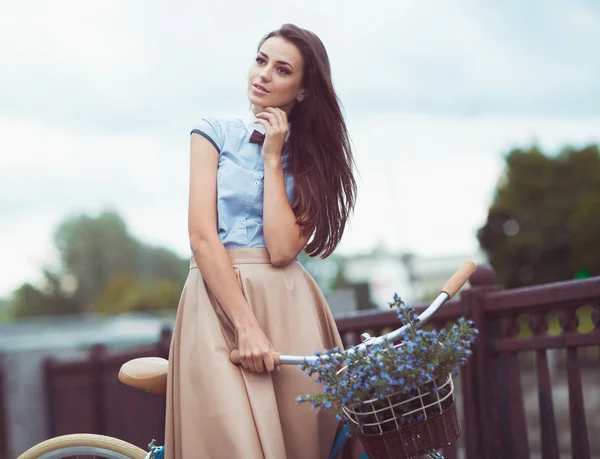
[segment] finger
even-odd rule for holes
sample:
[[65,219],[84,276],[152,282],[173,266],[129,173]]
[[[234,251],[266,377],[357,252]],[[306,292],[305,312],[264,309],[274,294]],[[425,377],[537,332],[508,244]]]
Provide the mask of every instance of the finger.
[[259,119],[264,119],[268,121],[270,123],[274,125],[278,123],[278,120],[276,115],[272,113],[266,112],[261,112],[255,116]]
[[281,113],[285,113],[283,110],[277,107],[266,107],[262,110],[265,111],[267,111],[274,114]]
[[256,370],[254,358],[251,355],[247,360],[248,367],[247,369],[254,372]]
[[263,125],[267,131],[267,133],[271,132],[273,127],[268,121],[260,119],[258,119],[255,121],[259,124]]
[[275,367],[274,360],[272,355],[270,351],[268,354],[265,354],[264,359],[265,367],[268,372],[270,372],[274,371]]
[[267,110],[275,117],[276,117],[279,128],[283,130],[287,128],[287,116],[285,112],[278,108],[268,107],[264,109]]
[[271,114],[272,113],[276,116],[281,127],[287,126],[288,122],[287,121],[287,117],[286,112],[278,108],[269,107],[264,110],[268,110]]
[[276,110],[271,108],[269,112],[261,112],[257,117],[262,114],[265,119],[267,119],[269,123],[273,126],[276,131],[281,132],[284,128],[285,124],[282,124],[281,118]]
[[242,361],[243,363],[244,368],[251,371],[254,371],[254,362],[252,354],[245,354]]
[[261,373],[265,370],[264,369],[263,359],[261,355],[254,357],[254,361],[255,371],[259,373]]
[[258,118],[257,116],[256,123],[262,124],[264,126],[269,126],[270,128],[271,124],[270,121],[266,119]]

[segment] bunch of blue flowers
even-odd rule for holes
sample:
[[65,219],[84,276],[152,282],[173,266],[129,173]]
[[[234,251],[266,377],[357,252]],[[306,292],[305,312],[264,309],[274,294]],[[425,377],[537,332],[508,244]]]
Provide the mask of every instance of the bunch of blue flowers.
[[[418,328],[419,319],[414,309],[404,303],[396,293],[390,307],[397,308],[398,317],[406,327],[400,338],[403,343],[395,346],[392,342],[371,346],[366,353],[352,353],[336,348],[322,353],[316,352],[317,359],[315,363],[306,362],[299,367],[310,376],[316,375],[315,381],[322,385],[322,392],[298,397],[298,403],[309,402],[314,406],[331,410],[340,421],[348,419],[341,406],[351,407],[359,412],[363,405],[371,411],[377,411],[378,405],[399,411],[391,414],[402,423],[410,424],[421,420],[428,413],[422,412],[407,416],[403,414],[413,412],[411,403],[397,404],[391,402],[409,399],[416,394],[427,392],[439,400],[449,393],[451,385],[447,383],[450,376],[456,374],[460,366],[466,363],[471,353],[470,347],[477,333],[472,322],[461,318],[449,328],[428,331]],[[390,416],[380,411],[376,416]],[[417,404],[421,407],[421,400],[417,400]]]

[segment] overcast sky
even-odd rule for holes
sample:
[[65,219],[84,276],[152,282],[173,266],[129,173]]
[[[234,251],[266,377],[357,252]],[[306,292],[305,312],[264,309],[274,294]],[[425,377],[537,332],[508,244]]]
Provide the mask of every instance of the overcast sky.
[[76,212],[94,214],[105,208],[117,209],[126,219],[133,234],[149,242],[167,246],[188,257],[187,206],[189,131],[205,115],[243,116],[247,109],[246,74],[261,36],[288,21],[312,30],[322,38],[331,58],[335,86],[344,105],[360,175],[358,202],[354,218],[339,250],[345,253],[365,251],[382,242],[394,249],[425,255],[467,254],[477,250],[476,231],[485,221],[493,190],[503,168],[503,157],[512,147],[538,144],[551,154],[568,144],[579,146],[600,141],[600,56],[597,50],[597,34],[600,29],[600,2],[591,0],[489,1],[283,1],[276,2],[136,1],[0,1],[0,297],[26,280],[35,280],[42,267],[53,262],[52,231],[63,218]]

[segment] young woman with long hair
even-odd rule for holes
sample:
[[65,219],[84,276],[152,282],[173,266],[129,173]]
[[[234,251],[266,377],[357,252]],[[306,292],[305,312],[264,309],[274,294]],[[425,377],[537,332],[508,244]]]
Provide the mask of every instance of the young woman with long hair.
[[[353,158],[344,118],[332,83],[330,63],[324,45],[315,34],[288,23],[262,39],[248,75],[248,97],[252,107],[244,119],[204,118],[191,134],[189,234],[193,258],[178,310],[170,352],[165,445],[167,459],[289,459],[327,458],[338,425],[331,415],[296,403],[296,397],[319,390],[314,381],[296,367],[275,367],[271,351],[287,354],[304,355],[342,345],[333,317],[315,281],[295,259],[302,250],[312,256],[328,257],[338,245],[355,204],[356,185],[353,173]],[[228,358],[232,349],[239,349],[242,367],[233,365]]]

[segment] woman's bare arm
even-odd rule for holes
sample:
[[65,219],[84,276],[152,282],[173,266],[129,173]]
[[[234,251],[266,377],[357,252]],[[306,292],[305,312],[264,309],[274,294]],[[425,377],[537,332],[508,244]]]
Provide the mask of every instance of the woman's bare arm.
[[217,226],[217,173],[219,154],[211,143],[201,135],[193,133],[191,137],[190,158],[190,185],[188,227],[191,249],[202,276],[219,303],[223,308],[235,327],[238,340],[238,346],[244,367],[254,371],[261,371],[266,367],[270,372],[275,368],[271,354],[272,346],[262,331],[251,308],[243,295],[226,249],[218,237]]
[[294,260],[307,243],[310,235],[303,234],[288,200],[281,161],[277,159],[265,161],[265,180],[263,220],[265,241],[273,265],[282,266],[287,264]]
[[263,212],[263,224],[265,243],[273,265],[282,266],[291,262],[305,246],[310,236],[303,233],[290,204],[287,196],[281,157],[285,140],[288,130],[287,114],[282,110],[277,108],[267,107],[256,115],[258,124],[262,124],[266,130],[266,135],[261,154],[264,160],[265,176]]

